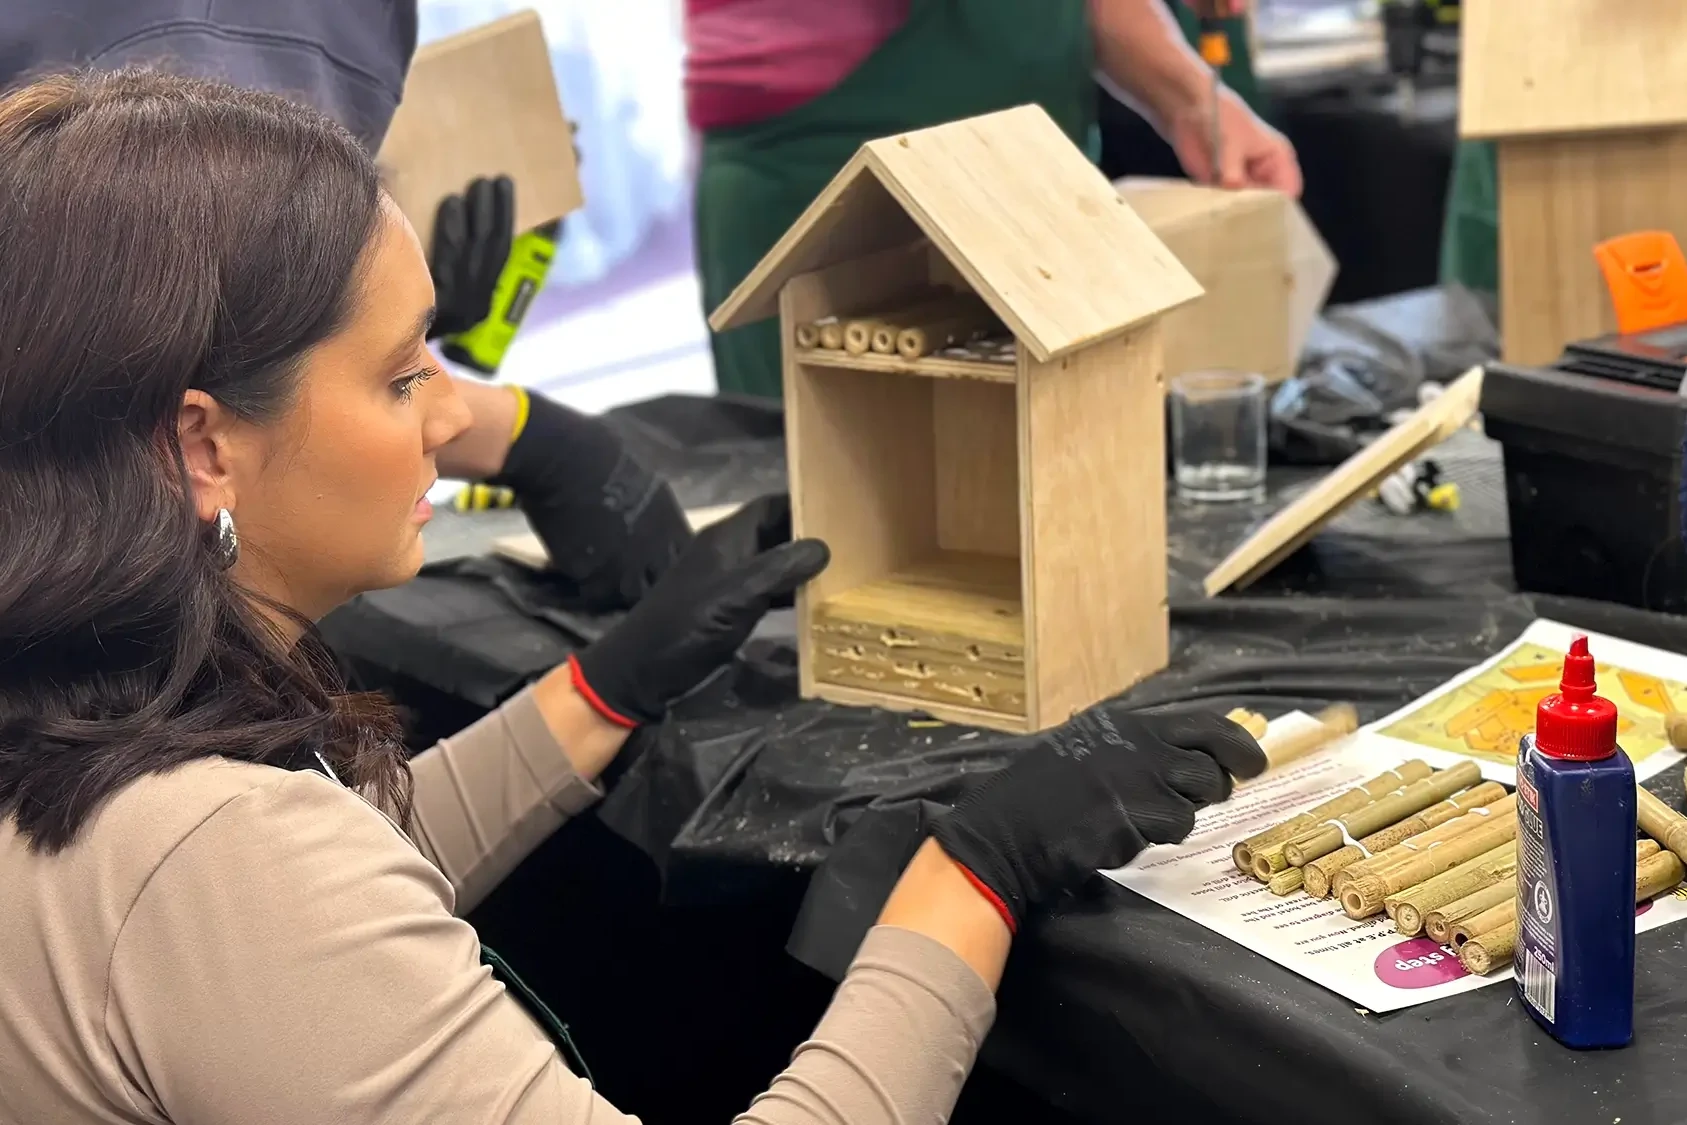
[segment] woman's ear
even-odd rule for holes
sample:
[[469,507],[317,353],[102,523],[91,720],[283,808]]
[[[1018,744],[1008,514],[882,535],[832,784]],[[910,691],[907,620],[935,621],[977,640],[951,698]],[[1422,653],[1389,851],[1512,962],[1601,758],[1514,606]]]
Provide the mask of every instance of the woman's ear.
[[193,495],[197,515],[200,520],[207,522],[213,519],[220,508],[234,509],[236,501],[231,455],[233,451],[230,430],[234,420],[232,414],[207,393],[199,390],[190,390],[185,393],[178,419],[178,438]]

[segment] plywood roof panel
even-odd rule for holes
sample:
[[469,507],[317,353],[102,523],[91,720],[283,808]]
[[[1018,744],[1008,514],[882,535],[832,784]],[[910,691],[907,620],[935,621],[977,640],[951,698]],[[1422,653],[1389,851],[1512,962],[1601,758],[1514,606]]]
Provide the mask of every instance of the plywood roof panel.
[[869,142],[709,321],[718,330],[774,315],[778,291],[790,277],[901,242],[916,232],[885,215],[882,200],[888,197],[933,243],[1033,354],[1043,361],[1099,341],[1200,296],[1199,284],[1040,107],[1028,106]]
[[1466,0],[1461,11],[1460,131],[1464,137],[1484,138],[1687,125],[1687,5],[1671,0]]

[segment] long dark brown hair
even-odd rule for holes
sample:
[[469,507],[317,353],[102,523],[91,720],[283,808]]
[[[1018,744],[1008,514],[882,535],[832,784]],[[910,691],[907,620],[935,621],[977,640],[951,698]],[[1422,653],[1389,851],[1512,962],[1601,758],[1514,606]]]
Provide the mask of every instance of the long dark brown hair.
[[33,848],[50,851],[67,846],[105,799],[140,776],[211,755],[298,769],[322,755],[341,778],[401,817],[409,815],[410,781],[392,712],[375,698],[345,694],[322,644],[308,627],[299,643],[285,641],[272,616],[219,567],[194,510],[176,427],[185,392],[197,388],[245,419],[261,424],[288,410],[304,355],[346,322],[379,211],[381,186],[369,156],[347,132],[316,113],[274,96],[146,71],[48,76],[0,98],[0,818],[10,814]]

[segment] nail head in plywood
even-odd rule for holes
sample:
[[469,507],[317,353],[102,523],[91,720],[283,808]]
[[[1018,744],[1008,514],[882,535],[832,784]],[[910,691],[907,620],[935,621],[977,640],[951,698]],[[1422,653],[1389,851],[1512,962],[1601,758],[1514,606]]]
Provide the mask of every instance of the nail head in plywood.
[[529,9],[424,45],[416,51],[406,79],[403,95],[377,157],[387,188],[425,247],[429,246],[437,206],[446,196],[463,192],[473,178],[509,175],[515,184],[515,230],[526,231],[579,209],[582,197],[575,161],[573,133],[560,104],[549,52],[538,16]]
[[1258,579],[1310,539],[1339,513],[1374,489],[1384,478],[1463,427],[1475,415],[1480,399],[1482,368],[1472,368],[1437,397],[1342,463],[1310,489],[1267,521],[1206,576],[1203,587],[1209,598],[1233,586],[1245,586]]
[[1460,132],[1470,138],[1579,133],[1687,124],[1687,13],[1678,2],[1616,3],[1607,0],[1465,0],[1460,13]]

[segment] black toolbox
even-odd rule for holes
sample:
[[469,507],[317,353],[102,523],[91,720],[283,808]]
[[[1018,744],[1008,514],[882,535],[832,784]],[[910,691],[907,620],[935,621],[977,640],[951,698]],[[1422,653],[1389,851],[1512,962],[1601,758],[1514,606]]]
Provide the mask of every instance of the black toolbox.
[[1502,445],[1514,575],[1520,590],[1609,601],[1674,613],[1687,613],[1687,553],[1683,549],[1682,459],[1687,407],[1681,384],[1687,375],[1687,324],[1630,336],[1613,336],[1571,345],[1550,368],[1488,364],[1480,400],[1485,432]]

